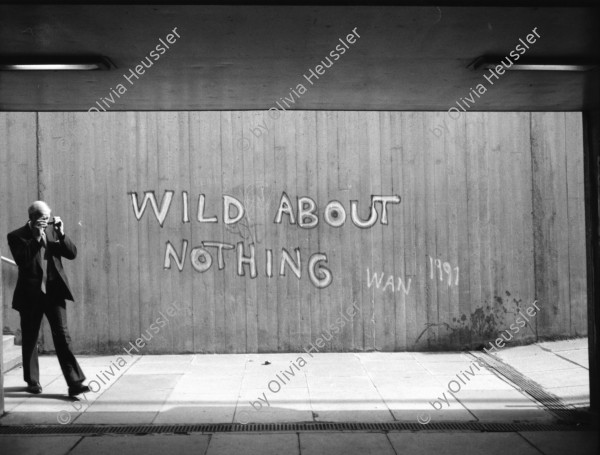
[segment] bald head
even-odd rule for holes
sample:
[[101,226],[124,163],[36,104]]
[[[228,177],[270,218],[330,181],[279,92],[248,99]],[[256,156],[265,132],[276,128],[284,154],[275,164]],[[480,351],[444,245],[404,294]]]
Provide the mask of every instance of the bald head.
[[29,206],[28,211],[29,218],[34,221],[40,218],[49,218],[51,213],[50,207],[43,201],[35,201]]

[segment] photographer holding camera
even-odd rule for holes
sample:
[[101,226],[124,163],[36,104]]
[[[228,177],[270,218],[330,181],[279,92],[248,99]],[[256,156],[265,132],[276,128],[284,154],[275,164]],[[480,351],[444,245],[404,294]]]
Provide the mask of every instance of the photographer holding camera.
[[39,368],[37,344],[42,319],[45,314],[49,322],[56,352],[64,377],[68,385],[69,396],[75,396],[91,390],[83,384],[85,377],[71,350],[70,344],[71,340],[67,329],[66,300],[74,301],[64,269],[60,258],[74,260],[78,250],[64,232],[64,224],[59,216],[51,219],[51,209],[44,201],[36,201],[28,208],[29,220],[26,225],[8,234],[8,243],[13,257],[19,268],[17,284],[14,293],[12,307],[20,313],[22,337],[22,351],[24,380],[28,383],[27,392],[37,394],[43,392],[39,380]]

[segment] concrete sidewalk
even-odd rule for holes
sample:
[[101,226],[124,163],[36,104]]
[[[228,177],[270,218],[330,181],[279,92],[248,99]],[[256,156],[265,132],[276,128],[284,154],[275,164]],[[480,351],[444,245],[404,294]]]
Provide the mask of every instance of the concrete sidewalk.
[[[589,407],[587,340],[582,339],[502,349],[496,356],[506,374],[476,360],[482,353],[385,353],[299,354],[199,355],[124,357],[78,357],[95,391],[75,402],[66,397],[66,386],[55,356],[41,356],[43,394],[36,396],[25,393],[21,368],[9,372],[5,377],[7,414],[0,419],[0,426],[43,424],[67,430],[67,435],[0,435],[0,453],[8,455],[42,454],[46,455],[113,454],[117,452],[145,455],[172,453],[213,455],[222,454],[298,455],[329,454],[482,454],[503,455],[507,453],[558,455],[574,452],[579,455],[598,454],[598,433],[594,431],[431,431],[432,422],[526,422],[551,423],[557,421],[557,414],[530,394],[532,386],[543,391],[542,397],[553,396],[552,406],[559,404],[571,409]],[[181,434],[103,435],[68,434],[69,425],[96,424],[139,424],[290,422],[398,422],[421,422],[420,431],[289,431],[233,433],[223,432]]]
[[[557,420],[556,415],[525,391],[521,384],[476,361],[483,353],[362,353],[308,354],[304,352],[283,354],[126,356],[80,356],[80,362],[94,391],[74,401],[66,396],[67,388],[55,356],[42,356],[40,360],[44,393],[36,396],[25,393],[21,367],[5,375],[6,415],[0,419],[0,425],[47,424],[143,424],[293,422],[378,422],[411,421],[426,424],[430,421],[531,422],[549,423]],[[529,378],[570,408],[589,406],[589,386],[586,338],[503,349],[495,357]]]
[[578,408],[589,407],[589,364],[587,338],[580,339],[551,342],[544,342],[527,346],[511,348],[499,351],[498,356],[501,360],[516,369],[524,375],[537,383],[546,391],[559,397],[564,404]]
[[598,434],[590,431],[480,433],[476,432],[423,432],[392,432],[386,433],[364,432],[307,432],[295,433],[289,432],[242,434],[218,433],[214,434],[118,436],[0,436],[0,449],[3,455],[113,455],[118,452],[133,455],[162,455],[166,453],[204,455],[371,455],[406,455],[429,454],[460,455],[563,455],[571,453],[579,455],[598,455]]

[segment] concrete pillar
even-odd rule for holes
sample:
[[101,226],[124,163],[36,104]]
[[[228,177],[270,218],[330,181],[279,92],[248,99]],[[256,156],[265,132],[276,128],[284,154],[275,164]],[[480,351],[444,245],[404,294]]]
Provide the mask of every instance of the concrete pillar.
[[589,367],[590,383],[590,396],[591,410],[594,416],[596,423],[600,422],[600,384],[599,375],[600,363],[599,359],[600,349],[600,308],[598,283],[600,279],[600,203],[600,110],[585,112],[585,135],[586,141],[584,167],[585,175],[586,209],[587,264],[588,316]]
[[[4,414],[4,390],[3,377],[4,373],[3,368],[3,341],[0,345],[0,416]],[[0,261],[0,331],[0,335],[3,335],[3,326],[4,328],[3,319],[3,310],[4,306],[3,297],[3,290],[2,261]],[[0,257],[2,252],[0,251]]]

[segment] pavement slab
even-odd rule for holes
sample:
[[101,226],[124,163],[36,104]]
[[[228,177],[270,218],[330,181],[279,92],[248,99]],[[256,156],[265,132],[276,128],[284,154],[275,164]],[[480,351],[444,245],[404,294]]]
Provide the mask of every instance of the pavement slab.
[[600,438],[598,432],[590,431],[573,431],[571,432],[566,431],[562,432],[524,432],[520,433],[528,442],[536,447],[546,455],[563,455],[572,453],[578,455],[596,455],[600,453]]
[[407,433],[388,433],[389,439],[397,454],[428,454],[461,455],[504,455],[508,454],[531,455],[540,455],[539,451],[526,440],[516,433],[436,433],[425,432]]
[[196,434],[187,436],[173,435],[140,435],[87,437],[76,446],[68,455],[113,455],[116,453],[124,453],[130,455],[164,455],[165,453],[180,454],[204,454],[208,446],[210,437],[209,435],[201,435]]
[[324,454],[333,455],[361,454],[368,455],[396,455],[386,435],[382,433],[322,433],[300,433],[300,453],[303,455],[320,455]]
[[3,455],[65,455],[78,443],[83,439],[81,436],[72,436],[56,435],[50,436],[46,435],[42,436],[37,435],[24,437],[21,435],[0,435],[0,447]]
[[266,433],[258,433],[254,434],[216,434],[211,438],[209,447],[205,455],[278,455],[283,454],[290,455],[299,454],[299,439],[297,434],[293,433],[278,434]]

